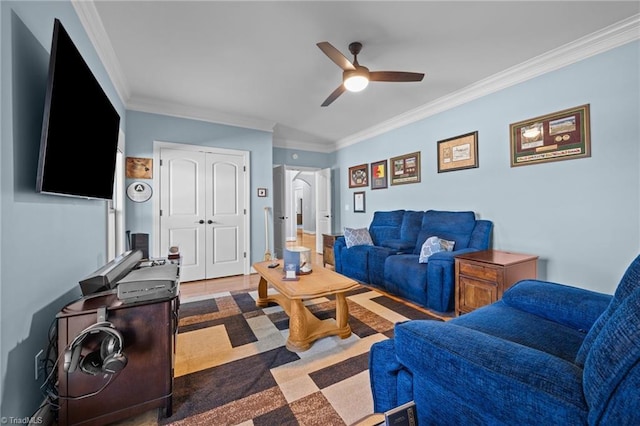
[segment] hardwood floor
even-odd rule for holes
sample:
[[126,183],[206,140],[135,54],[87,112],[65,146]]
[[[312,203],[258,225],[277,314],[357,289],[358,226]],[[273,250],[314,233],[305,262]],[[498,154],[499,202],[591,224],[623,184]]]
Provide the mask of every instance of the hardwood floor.
[[[256,273],[249,275],[242,275],[206,280],[186,282],[180,284],[180,294],[182,298],[187,298],[227,291],[249,291],[257,289],[259,277]],[[297,234],[297,241],[287,242],[287,246],[303,246],[311,249],[313,258],[312,261],[313,268],[323,267],[322,254],[315,252],[316,242],[315,234],[306,234],[299,230]]]

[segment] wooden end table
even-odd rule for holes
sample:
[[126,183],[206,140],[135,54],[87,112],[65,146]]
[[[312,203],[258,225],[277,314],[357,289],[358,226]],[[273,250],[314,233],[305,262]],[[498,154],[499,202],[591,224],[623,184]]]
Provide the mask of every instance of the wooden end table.
[[524,279],[537,279],[537,262],[538,256],[495,250],[486,250],[459,255],[455,257],[455,316],[470,312],[482,306],[493,303],[502,298],[503,292],[517,282]]
[[[298,281],[290,281],[284,280],[284,272],[282,266],[275,268],[268,268],[270,261],[254,263],[253,267],[261,277],[258,286],[258,299],[256,303],[257,307],[266,307],[270,302],[274,302],[281,306],[290,319],[289,324],[289,337],[286,344],[287,349],[294,352],[308,350],[313,342],[323,337],[337,335],[343,339],[351,336],[351,331],[348,321],[348,307],[345,296],[345,292],[357,288],[359,284],[356,281],[325,268],[316,268],[310,274],[300,276]],[[331,319],[319,320],[305,305],[302,301],[328,295],[336,295],[336,320]],[[267,295],[267,287],[269,283],[281,294]]]

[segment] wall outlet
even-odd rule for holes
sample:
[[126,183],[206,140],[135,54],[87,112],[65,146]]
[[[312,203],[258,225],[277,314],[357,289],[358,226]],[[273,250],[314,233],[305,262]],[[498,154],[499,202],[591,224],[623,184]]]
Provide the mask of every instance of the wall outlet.
[[34,360],[34,364],[35,380],[37,381],[39,380],[40,368],[40,367],[42,363],[41,357],[42,358],[44,354],[44,350],[42,349],[35,355]]

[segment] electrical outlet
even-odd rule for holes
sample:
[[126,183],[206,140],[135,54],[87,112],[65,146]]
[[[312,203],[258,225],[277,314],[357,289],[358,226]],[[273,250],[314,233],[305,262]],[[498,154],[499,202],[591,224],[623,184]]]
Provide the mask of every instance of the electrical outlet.
[[42,348],[35,356],[34,359],[34,364],[35,380],[38,381],[39,379],[40,370],[40,366],[42,363],[41,358],[45,352]]

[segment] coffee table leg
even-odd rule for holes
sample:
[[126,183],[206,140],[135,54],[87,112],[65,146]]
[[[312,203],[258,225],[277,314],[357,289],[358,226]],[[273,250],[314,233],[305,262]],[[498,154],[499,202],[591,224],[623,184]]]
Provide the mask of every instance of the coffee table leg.
[[336,293],[336,316],[337,328],[339,331],[342,330],[338,335],[343,339],[348,337],[351,335],[351,331],[350,327],[348,323],[348,307],[344,293]]
[[256,302],[256,306],[259,307],[267,307],[269,303],[268,301],[267,292],[267,282],[262,276],[258,284],[258,299]]
[[300,299],[290,300],[289,325],[289,337],[286,345],[289,350],[296,351],[304,351],[310,348],[311,344],[309,343],[307,315],[311,315]]

